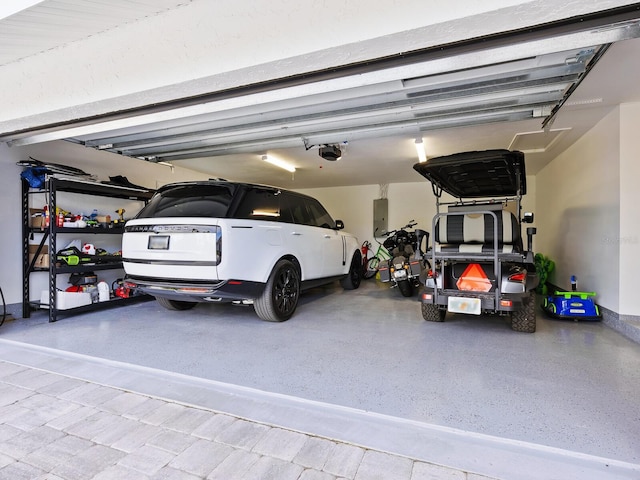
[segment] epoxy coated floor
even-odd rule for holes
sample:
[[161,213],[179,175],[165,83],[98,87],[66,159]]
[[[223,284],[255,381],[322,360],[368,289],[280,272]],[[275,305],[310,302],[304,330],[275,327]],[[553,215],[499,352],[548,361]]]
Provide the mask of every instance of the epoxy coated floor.
[[344,292],[337,284],[307,292],[292,320],[279,324],[259,321],[250,306],[226,305],[201,305],[187,312],[169,312],[153,302],[65,317],[50,325],[41,312],[28,319],[6,323],[0,330],[2,338],[244,386],[469,431],[551,446],[640,464],[640,346],[600,323],[561,322],[540,317],[536,334],[513,333],[505,320],[498,317],[473,317],[449,315],[444,323],[424,322],[417,297],[405,298],[384,284],[367,281],[356,291]]

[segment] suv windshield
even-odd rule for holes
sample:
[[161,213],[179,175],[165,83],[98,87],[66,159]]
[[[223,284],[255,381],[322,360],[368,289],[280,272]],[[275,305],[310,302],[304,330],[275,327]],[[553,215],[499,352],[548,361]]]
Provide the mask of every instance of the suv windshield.
[[229,185],[204,185],[192,184],[190,185],[182,185],[162,190],[155,195],[150,201],[139,213],[136,218],[175,217],[212,217],[223,218],[227,216],[228,208],[233,196],[233,192]]

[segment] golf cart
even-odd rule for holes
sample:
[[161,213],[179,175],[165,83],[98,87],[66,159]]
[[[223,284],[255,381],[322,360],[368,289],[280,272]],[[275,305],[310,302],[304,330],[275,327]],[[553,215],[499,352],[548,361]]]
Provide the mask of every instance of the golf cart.
[[[527,250],[523,248],[521,223],[533,223],[533,214],[528,213],[521,217],[521,197],[526,194],[524,154],[518,151],[500,150],[468,152],[429,159],[426,163],[416,163],[413,168],[430,182],[436,199],[436,213],[432,222],[432,241],[424,256],[431,266],[424,278],[425,287],[421,296],[421,307],[423,318],[428,321],[443,322],[447,312],[479,315],[488,313],[510,316],[512,329],[521,332],[535,332],[536,327],[534,290],[539,282],[535,269],[532,243],[535,227],[527,228]],[[452,196],[443,200],[443,192]]]

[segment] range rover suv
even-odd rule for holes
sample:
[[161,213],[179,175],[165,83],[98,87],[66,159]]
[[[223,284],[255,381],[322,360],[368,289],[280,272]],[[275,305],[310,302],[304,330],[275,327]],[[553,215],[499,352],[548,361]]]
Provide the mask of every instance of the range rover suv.
[[199,302],[223,302],[240,301],[252,303],[257,314],[263,320],[280,322],[289,319],[296,309],[301,290],[339,280],[345,290],[358,288],[361,277],[361,255],[357,238],[340,230],[345,227],[340,220],[335,221],[317,200],[302,194],[273,187],[217,180],[168,184],[161,188],[135,218],[127,222],[122,245],[123,262],[128,286],[154,296],[163,307],[174,310],[185,310],[193,307]]

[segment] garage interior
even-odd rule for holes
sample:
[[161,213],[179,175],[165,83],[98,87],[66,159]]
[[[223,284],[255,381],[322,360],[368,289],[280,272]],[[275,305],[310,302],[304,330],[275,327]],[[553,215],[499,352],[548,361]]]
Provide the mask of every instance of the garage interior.
[[[597,465],[600,456],[618,469],[612,478],[633,478],[640,467],[640,348],[640,313],[634,289],[639,229],[636,219],[640,99],[638,53],[640,49],[640,3],[593,0],[561,6],[549,1],[464,2],[464,11],[440,1],[396,3],[323,2],[333,16],[318,16],[316,9],[284,1],[243,5],[222,1],[109,2],[46,0],[0,19],[0,80],[3,108],[0,114],[0,157],[6,173],[0,180],[6,227],[0,234],[4,265],[0,281],[8,308],[16,319],[0,327],[3,360],[56,369],[105,384],[131,382],[160,396],[219,409],[235,409],[240,416],[352,442],[502,478],[541,478],[524,468],[527,460],[537,468],[545,455],[559,455],[548,462],[558,472],[568,464]],[[360,240],[373,240],[373,200],[389,199],[389,229],[413,220],[428,230],[436,208],[430,186],[412,170],[419,146],[430,157],[470,150],[501,148],[522,150],[526,157],[528,190],[523,210],[536,212],[534,248],[557,262],[550,282],[565,290],[574,274],[582,290],[596,291],[604,322],[557,322],[538,314],[538,331],[530,336],[512,332],[502,318],[449,315],[443,325],[423,321],[416,298],[404,298],[372,279],[352,293],[331,286],[307,292],[294,318],[282,324],[259,322],[250,308],[234,305],[201,305],[189,312],[167,312],[153,302],[65,317],[51,324],[42,312],[20,319],[22,269],[19,162],[30,157],[80,168],[104,180],[116,174],[151,189],[172,181],[217,177],[280,186],[313,195]],[[340,148],[342,159],[328,162],[318,154],[324,144]],[[296,172],[284,171],[262,160],[265,155],[291,162]],[[133,376],[145,374],[154,381],[136,382]]]

